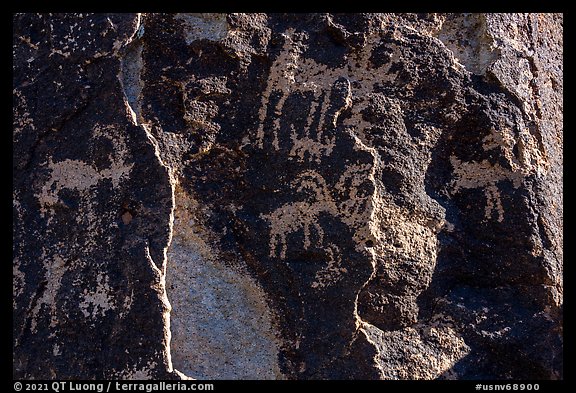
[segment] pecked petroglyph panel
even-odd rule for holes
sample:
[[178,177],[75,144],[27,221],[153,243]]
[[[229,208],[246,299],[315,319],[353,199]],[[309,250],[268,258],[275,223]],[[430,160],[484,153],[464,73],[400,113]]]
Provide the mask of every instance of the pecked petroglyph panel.
[[[322,271],[333,271],[337,277],[347,270],[340,259],[341,251],[338,242],[326,235],[319,218],[328,214],[350,228],[356,251],[365,255],[367,265],[375,264],[373,252],[384,255],[410,252],[413,257],[430,265],[427,271],[433,270],[436,248],[436,234],[443,225],[442,217],[417,218],[413,215],[396,212],[404,210],[396,205],[381,182],[383,164],[381,154],[373,145],[369,134],[389,118],[400,115],[399,130],[405,129],[398,100],[392,96],[386,99],[396,105],[389,114],[379,109],[371,119],[366,113],[373,113],[375,96],[387,84],[403,84],[397,80],[399,67],[406,55],[401,49],[402,35],[394,32],[395,42],[376,33],[368,36],[366,44],[357,51],[347,53],[339,66],[333,67],[307,56],[304,49],[312,44],[292,28],[282,34],[285,43],[271,66],[258,113],[258,126],[251,138],[245,136],[243,145],[253,144],[259,149],[276,151],[275,160],[282,162],[283,167],[290,175],[289,189],[294,193],[296,201],[286,203],[271,211],[259,214],[266,221],[269,231],[269,258],[287,259],[288,244],[301,250],[326,249],[327,262]],[[329,285],[328,276],[319,270],[316,275],[323,278],[322,286]],[[416,233],[423,234],[416,243],[407,239]],[[336,165],[336,159],[346,156],[346,165]],[[400,250],[388,244],[406,244],[406,248]],[[383,60],[374,53],[387,53]],[[320,288],[319,281],[314,281],[312,287]],[[429,143],[434,145],[433,135]]]
[[[415,320],[417,313],[416,298],[431,281],[437,254],[437,235],[444,225],[444,211],[429,196],[411,208],[399,205],[388,186],[385,169],[397,165],[387,157],[391,156],[416,173],[411,181],[416,193],[425,196],[424,179],[432,148],[442,130],[423,123],[421,127],[423,138],[417,156],[401,158],[416,140],[406,129],[404,108],[408,105],[400,93],[389,94],[388,90],[404,85],[407,90],[418,88],[417,82],[407,82],[399,76],[410,52],[402,49],[405,38],[399,33],[369,35],[364,46],[345,53],[338,63],[327,65],[309,54],[314,45],[305,34],[289,28],[281,35],[283,43],[270,68],[258,111],[257,126],[243,139],[242,149],[277,168],[276,178],[261,186],[270,191],[251,205],[265,225],[268,237],[264,242],[267,252],[257,254],[264,266],[281,263],[286,267],[300,295],[284,295],[291,301],[301,302],[304,318],[314,315],[322,319],[334,318],[351,322],[342,325],[340,336],[324,352],[328,359],[347,346],[343,359],[352,359],[355,348],[366,336],[358,333],[371,315],[366,309],[383,305],[368,303],[360,308],[359,301],[365,300],[361,293],[368,291],[373,295],[388,290],[374,281],[379,271],[395,271],[410,263],[410,279],[420,283],[408,290],[402,301],[413,305],[407,320]],[[335,293],[345,286],[347,295],[334,302],[331,312],[320,309],[310,301],[321,294]],[[294,329],[299,356],[307,358],[302,352],[320,344],[314,339],[302,339],[311,328]],[[307,360],[293,371],[303,375],[314,375],[322,369],[321,363]],[[258,172],[262,164],[254,160],[253,168],[256,188],[260,183]],[[377,139],[381,134],[391,134],[381,141]],[[407,143],[396,145],[401,137]],[[286,317],[284,324],[295,323]]]
[[562,16],[550,14],[14,14],[14,122],[13,259],[14,375],[22,379],[184,378],[237,378],[302,379],[561,378],[562,260],[562,152]]
[[[389,65],[373,67],[369,60],[373,46],[377,43],[378,37],[373,36],[371,42],[340,68],[332,68],[302,54],[302,37],[291,28],[283,34],[285,40],[284,45],[271,67],[259,111],[259,125],[252,140],[245,138],[244,144],[253,143],[260,149],[272,149],[278,151],[287,166],[293,167],[297,174],[290,184],[298,195],[307,195],[304,200],[285,204],[270,212],[260,216],[268,222],[270,229],[270,256],[285,259],[287,238],[296,232],[303,233],[303,249],[308,249],[313,241],[319,247],[324,241],[324,232],[319,222],[319,215],[326,214],[335,217],[356,230],[355,236],[360,251],[371,237],[370,230],[364,227],[370,222],[372,193],[366,192],[367,188],[373,190],[374,151],[363,143],[361,137],[363,130],[357,119],[361,117],[365,95],[374,90],[374,85],[381,82],[383,78],[395,79],[388,72]],[[338,173],[326,175],[326,162],[338,150],[337,145],[348,144],[347,150],[363,152],[366,157],[356,163],[351,162]],[[366,183],[371,184],[362,191],[360,186]],[[342,115],[348,111],[347,118],[343,120]]]
[[[332,152],[334,144],[333,135],[328,135],[330,127],[336,128],[339,117],[344,111],[352,108],[352,113],[345,123],[354,127],[356,132],[362,132],[362,124],[359,120],[361,112],[365,107],[365,96],[374,91],[376,85],[386,81],[394,82],[396,75],[390,71],[392,63],[373,65],[370,60],[374,47],[380,43],[380,37],[373,35],[359,53],[347,57],[344,65],[339,68],[332,68],[302,54],[302,37],[289,28],[283,35],[285,42],[282,50],[275,60],[270,69],[259,112],[259,124],[256,134],[255,142],[259,148],[267,148],[265,141],[276,150],[280,150],[279,141],[280,123],[285,104],[292,97],[297,96],[310,106],[303,125],[290,131],[291,145],[289,156],[304,160],[306,155],[309,161],[321,162],[321,156],[329,156]],[[391,58],[401,58],[401,53],[396,45],[390,44]]]

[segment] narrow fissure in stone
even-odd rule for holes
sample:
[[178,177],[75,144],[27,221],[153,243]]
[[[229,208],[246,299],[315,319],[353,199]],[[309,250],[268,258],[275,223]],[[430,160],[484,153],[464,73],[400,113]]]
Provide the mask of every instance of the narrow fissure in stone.
[[175,195],[176,207],[174,215],[172,242],[167,252],[168,260],[166,279],[166,289],[172,308],[170,320],[171,330],[171,356],[174,369],[196,379],[283,379],[278,365],[278,355],[280,341],[274,327],[273,317],[266,303],[264,292],[246,272],[225,265],[209,243],[209,232],[194,218],[201,206],[176,185]]
[[143,47],[141,42],[137,41],[132,43],[126,48],[121,60],[121,73],[120,78],[125,96],[136,122],[140,124],[141,112],[141,107],[140,98],[142,90],[142,86],[141,73],[143,65],[142,54]]

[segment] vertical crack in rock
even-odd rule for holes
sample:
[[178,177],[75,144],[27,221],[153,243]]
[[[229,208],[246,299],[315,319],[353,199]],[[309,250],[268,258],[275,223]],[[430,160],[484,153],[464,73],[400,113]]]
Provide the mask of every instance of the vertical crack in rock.
[[[171,339],[170,318],[171,307],[166,289],[166,271],[168,262],[167,251],[172,241],[175,203],[174,190],[176,182],[173,173],[173,169],[164,163],[158,142],[151,132],[149,126],[142,117],[141,110],[141,96],[143,89],[143,82],[141,76],[143,65],[142,53],[143,47],[140,41],[144,33],[145,28],[142,14],[138,13],[136,27],[134,33],[127,41],[119,55],[121,63],[118,78],[123,89],[123,97],[127,112],[134,125],[140,127],[154,148],[154,153],[160,165],[167,172],[171,196],[171,208],[167,225],[167,241],[162,250],[162,261],[154,261],[147,247],[145,255],[152,269],[159,278],[159,289],[163,306],[164,338],[164,351],[169,372],[173,371],[170,343]],[[188,379],[189,377],[181,373],[177,373],[181,378]]]
[[123,89],[125,104],[130,114],[135,125],[142,125],[141,108],[141,96],[143,88],[143,82],[141,76],[143,65],[142,53],[143,47],[141,40],[144,33],[145,26],[142,14],[138,13],[136,26],[133,34],[117,53],[121,63],[118,78]]
[[172,304],[171,321],[172,340],[171,349],[173,367],[198,379],[284,379],[278,367],[278,353],[281,343],[278,338],[273,315],[267,306],[265,294],[253,278],[237,264],[233,266],[226,262],[211,244],[212,235],[201,223],[198,217],[205,213],[201,205],[187,194],[181,187],[176,186],[176,206],[172,242],[168,252],[167,291]]
[[[124,48],[120,78],[124,90],[126,106],[134,122],[142,128],[154,146],[158,160],[169,171],[173,197],[173,207],[170,220],[170,239],[168,247],[164,251],[163,269],[159,272],[164,293],[164,302],[170,305],[165,321],[169,345],[166,349],[170,364],[181,377],[188,376],[206,379],[283,379],[277,360],[280,343],[275,332],[273,318],[265,302],[265,295],[248,273],[227,266],[209,244],[209,231],[198,231],[199,225],[193,218],[200,206],[176,183],[175,168],[168,168],[162,159],[163,154],[171,154],[172,143],[161,144],[150,130],[151,126],[143,117],[141,109],[143,92],[145,88],[142,78],[144,64],[142,56],[144,23],[137,29],[137,38]],[[209,23],[203,24],[204,17],[178,15],[188,23],[199,22],[200,26],[186,25],[193,39],[203,38]],[[208,36],[219,35],[218,31],[212,31]]]
[[[379,330],[374,326],[362,319],[358,311],[359,299],[362,292],[365,291],[369,283],[376,277],[377,267],[377,263],[376,252],[373,247],[368,247],[367,250],[371,259],[372,272],[369,277],[357,293],[354,300],[354,315],[356,322],[356,329],[363,334],[368,342],[372,345],[376,352],[372,359],[382,378],[384,377],[386,372],[380,360],[382,356],[382,348],[370,333],[374,330]],[[377,213],[382,191],[380,182],[376,181],[375,175],[378,173],[378,169],[381,165],[377,151],[373,148],[367,146],[362,142],[358,136],[354,135],[356,144],[363,150],[368,151],[373,157],[374,161],[372,170],[370,172],[369,178],[372,183],[374,190],[370,200],[368,226],[372,239],[372,245],[379,241],[382,241],[379,231],[379,223]]]
[[143,65],[142,60],[142,42],[136,41],[127,46],[121,58],[121,77],[119,78],[122,84],[127,105],[136,125],[142,122],[140,105],[141,107],[140,97],[142,90],[142,82],[140,78]]

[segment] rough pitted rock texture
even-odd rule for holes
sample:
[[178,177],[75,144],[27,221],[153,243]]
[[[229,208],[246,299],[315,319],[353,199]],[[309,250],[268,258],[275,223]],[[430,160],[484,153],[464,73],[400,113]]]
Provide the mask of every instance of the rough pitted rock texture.
[[209,379],[562,379],[563,115],[563,15],[553,14],[15,14],[13,37],[13,333],[14,378]]

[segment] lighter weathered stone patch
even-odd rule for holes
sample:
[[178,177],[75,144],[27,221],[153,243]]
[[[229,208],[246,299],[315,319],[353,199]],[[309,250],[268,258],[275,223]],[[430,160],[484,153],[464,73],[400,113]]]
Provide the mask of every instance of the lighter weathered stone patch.
[[483,14],[464,13],[450,18],[444,17],[440,29],[434,34],[452,53],[457,63],[471,73],[479,75],[484,75],[491,65],[498,60],[500,54],[492,36],[488,33],[486,19]]
[[185,38],[188,45],[197,40],[204,39],[214,41],[219,41],[225,38],[228,32],[229,28],[226,18],[226,14],[210,13],[183,13],[175,15],[175,18],[183,21],[186,27],[185,32]]
[[278,355],[281,345],[272,314],[267,305],[264,292],[243,268],[226,266],[210,243],[211,235],[200,225],[195,216],[201,207],[178,186],[175,193],[176,203],[172,242],[167,253],[168,259],[166,290],[172,306],[170,317],[171,338],[170,349],[173,367],[191,377],[202,379],[283,379],[278,366]]
[[[550,165],[548,157],[546,152],[538,141],[537,137],[529,128],[524,125],[523,121],[519,120],[518,129],[517,133],[509,127],[501,126],[499,130],[492,128],[487,136],[483,140],[483,148],[487,151],[499,149],[509,165],[512,171],[524,177],[534,174],[538,176],[543,176],[548,172]],[[517,153],[513,152],[516,147]]]
[[455,364],[469,353],[470,349],[463,339],[451,325],[442,324],[422,325],[394,331],[383,331],[372,325],[364,323],[361,329],[368,339],[379,350],[375,360],[381,373],[381,378],[387,380],[431,380],[450,370]]

